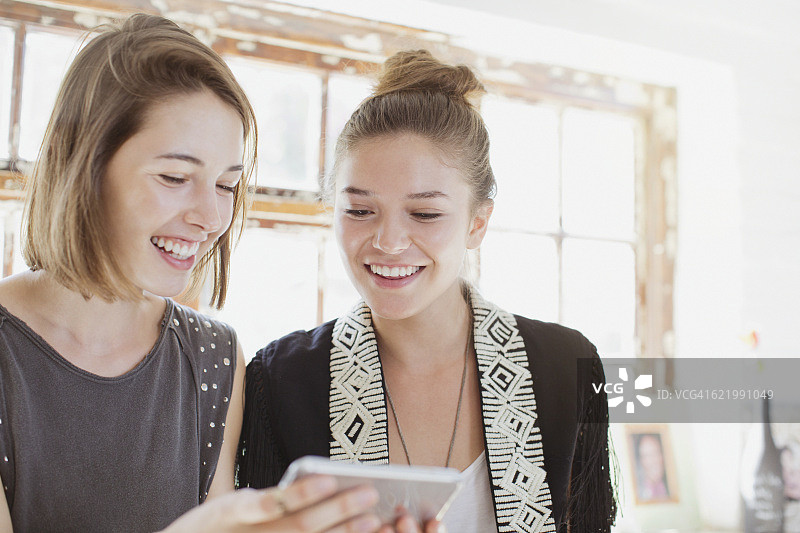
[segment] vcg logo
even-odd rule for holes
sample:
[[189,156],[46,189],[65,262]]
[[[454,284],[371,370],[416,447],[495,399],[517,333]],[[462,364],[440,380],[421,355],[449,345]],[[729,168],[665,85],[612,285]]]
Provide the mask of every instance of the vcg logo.
[[633,397],[644,407],[651,406],[652,400],[647,396],[635,393],[639,390],[648,389],[652,387],[652,374],[640,374],[631,385],[629,381],[627,368],[619,368],[618,374],[620,382],[593,383],[592,387],[595,393],[599,393],[601,389],[609,396],[608,401],[609,408],[614,408],[626,401],[626,407],[626,413],[631,414],[635,412],[635,404]]

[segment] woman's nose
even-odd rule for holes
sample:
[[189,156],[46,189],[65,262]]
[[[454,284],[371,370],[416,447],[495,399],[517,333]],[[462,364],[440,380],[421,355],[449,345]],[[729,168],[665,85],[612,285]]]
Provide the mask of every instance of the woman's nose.
[[405,225],[393,219],[387,217],[379,223],[374,234],[372,243],[375,248],[387,254],[397,254],[402,252],[408,248],[411,242]]
[[220,229],[222,223],[218,204],[216,186],[212,187],[199,187],[192,196],[192,202],[186,216],[186,221],[201,228],[207,233],[213,233]]

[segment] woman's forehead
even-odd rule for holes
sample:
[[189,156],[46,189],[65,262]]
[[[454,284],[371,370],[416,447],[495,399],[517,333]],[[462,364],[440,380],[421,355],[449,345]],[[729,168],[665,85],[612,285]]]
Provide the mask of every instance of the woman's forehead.
[[429,141],[415,135],[403,135],[376,139],[362,144],[344,157],[337,176],[337,192],[356,193],[363,196],[395,193],[420,199],[442,197],[457,197],[462,190],[469,189],[462,174],[459,169],[447,163],[438,147]]

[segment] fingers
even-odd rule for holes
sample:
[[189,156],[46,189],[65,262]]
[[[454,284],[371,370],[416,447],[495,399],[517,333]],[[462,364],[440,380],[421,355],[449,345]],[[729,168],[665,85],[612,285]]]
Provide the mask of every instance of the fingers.
[[294,483],[285,489],[269,489],[265,490],[243,489],[220,496],[195,508],[181,517],[167,528],[164,533],[231,532],[265,532],[269,531],[314,533],[331,530],[336,533],[364,533],[377,531],[381,524],[377,517],[365,514],[378,500],[378,493],[374,488],[366,486],[336,493],[336,483],[334,479],[326,476],[312,476]]
[[286,514],[288,511],[283,491],[277,488],[273,488],[267,490],[261,497],[260,502],[261,520],[255,520],[258,516],[254,514],[252,523],[277,520]]
[[[400,517],[395,524],[395,531],[398,533],[422,533],[420,526],[412,517],[406,514]],[[442,523],[436,520],[430,520],[424,524],[424,533],[446,533],[446,529]],[[383,528],[380,533],[389,533],[393,530],[390,528],[385,530]]]
[[275,504],[273,491],[269,490],[242,489],[238,491],[228,493],[203,503],[180,517],[161,533],[231,532],[247,530],[257,524],[263,524],[275,519],[278,515],[279,510]]
[[207,502],[199,507],[211,510],[214,506],[218,506],[218,513],[222,522],[229,527],[236,524],[242,525],[263,523],[278,519],[284,514],[281,507],[279,491],[277,489],[259,490],[246,488],[228,494],[220,498]]
[[285,512],[290,513],[308,507],[329,497],[335,493],[337,489],[336,481],[333,477],[327,476],[308,476],[293,483],[288,487],[282,490],[280,500]]
[[431,520],[425,523],[425,533],[447,533],[447,529],[442,522],[435,520]]
[[[363,515],[365,516],[360,516],[344,524],[335,527],[327,531],[326,533],[372,533],[377,531],[381,524],[380,519],[373,515]],[[380,532],[385,531],[381,527]],[[390,528],[388,532],[392,532]]]
[[378,502],[379,496],[374,487],[364,486],[336,493],[336,483],[333,478],[325,476],[311,476],[298,481],[283,490],[273,489],[259,492],[262,517],[258,522],[264,523],[270,521],[284,531],[322,532],[333,533],[363,533],[379,531],[383,533],[445,533],[445,528],[441,522],[431,519],[422,526],[414,518],[407,514],[403,513],[393,526],[382,526],[379,518],[371,514],[364,514]]
[[[380,526],[380,521],[372,515],[362,515],[378,502],[378,493],[373,487],[364,486],[340,492],[321,502],[299,510],[287,516],[281,521],[297,531],[317,532],[321,531],[350,532],[368,532],[376,531]],[[289,493],[288,488],[284,495],[289,509],[294,509],[293,504],[289,504]]]
[[403,515],[397,520],[396,525],[396,529],[397,533],[422,533],[416,521],[408,515]]
[[232,520],[239,524],[259,524],[277,520],[286,515],[330,497],[336,490],[336,483],[333,478],[326,476],[311,476],[294,483],[285,489],[272,488],[264,490],[242,489],[235,492],[235,496],[229,496],[229,504],[224,512]]

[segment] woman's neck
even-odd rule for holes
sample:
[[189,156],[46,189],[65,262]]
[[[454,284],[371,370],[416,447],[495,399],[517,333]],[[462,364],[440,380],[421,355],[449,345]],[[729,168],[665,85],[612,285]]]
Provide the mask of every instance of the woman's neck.
[[101,323],[110,330],[118,332],[138,316],[152,308],[155,298],[151,296],[135,301],[124,300],[108,301],[98,297],[86,298],[78,292],[67,288],[59,283],[45,271],[31,272],[27,292],[32,301],[32,305],[42,311],[42,315],[58,323],[68,327],[77,334],[94,330],[94,335],[98,334],[96,324]]
[[142,357],[148,352],[158,335],[165,304],[163,299],[150,295],[136,301],[119,300],[111,302],[95,297],[87,299],[78,292],[66,288],[44,271],[24,272],[10,280],[3,289],[3,304],[50,344],[63,356],[81,368],[103,375],[116,375],[134,366],[138,357]]
[[429,307],[416,315],[400,320],[392,320],[373,315],[373,326],[375,330],[384,364],[389,363],[405,368],[422,370],[443,365],[449,365],[455,360],[461,360],[472,326],[471,306],[465,301],[460,283],[456,283]]

